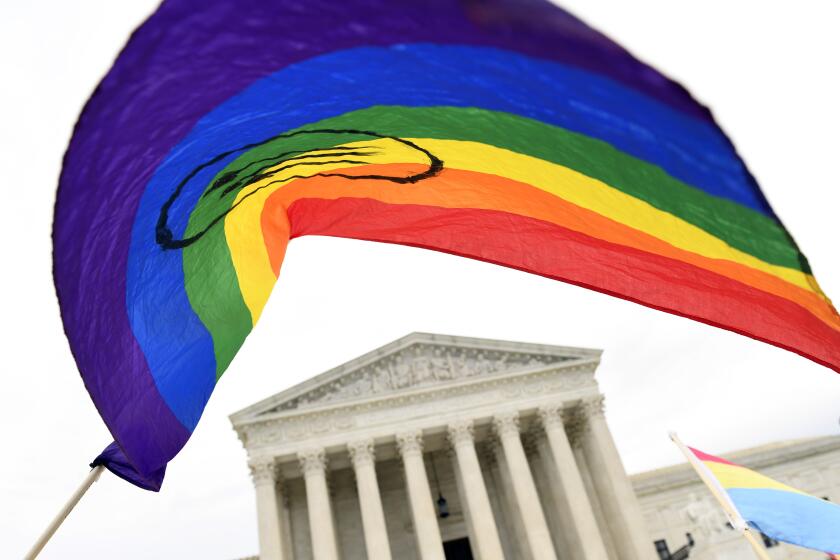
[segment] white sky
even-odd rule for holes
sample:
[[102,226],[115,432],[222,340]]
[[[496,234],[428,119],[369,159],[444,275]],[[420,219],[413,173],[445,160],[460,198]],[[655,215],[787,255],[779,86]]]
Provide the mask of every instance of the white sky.
[[[838,433],[840,381],[834,373],[797,356],[739,336],[560,283],[461,258],[395,246],[322,238],[303,238],[291,244],[277,289],[261,321],[218,387],[191,442],[171,464],[162,493],[144,492],[105,473],[46,549],[42,558],[233,558],[257,552],[255,507],[243,450],[228,422],[227,415],[333,366],[415,330],[606,349],[598,378],[607,396],[608,419],[628,470],[633,472],[680,461],[665,432],[679,430],[683,440],[714,453],[781,439]],[[87,463],[111,440],[81,384],[62,332],[51,278],[50,233],[53,197],[63,152],[80,108],[133,29],[155,7],[156,1],[10,2],[0,20],[0,151],[8,196],[0,229],[4,265],[0,293],[3,389],[0,393],[0,557],[20,557],[84,476]],[[840,84],[837,71],[839,7],[827,2],[782,3],[714,0],[690,3],[667,0],[569,0],[565,6],[686,86],[711,107],[760,181],[772,204],[805,250],[826,292],[840,299],[840,262],[837,258],[839,182],[837,174]]]

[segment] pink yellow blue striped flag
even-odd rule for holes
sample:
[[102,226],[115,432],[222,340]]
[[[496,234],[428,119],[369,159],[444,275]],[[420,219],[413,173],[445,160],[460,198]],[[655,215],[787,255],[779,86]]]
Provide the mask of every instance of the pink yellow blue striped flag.
[[761,532],[773,539],[829,553],[840,553],[840,505],[810,495],[742,466],[693,448],[687,447],[693,457],[689,457],[700,475],[710,486],[714,486],[731,508],[748,526]]

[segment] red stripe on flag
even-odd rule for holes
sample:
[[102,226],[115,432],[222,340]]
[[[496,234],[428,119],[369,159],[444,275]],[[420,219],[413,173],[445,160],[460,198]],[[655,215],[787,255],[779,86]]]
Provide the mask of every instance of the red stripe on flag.
[[711,455],[699,450],[689,446],[688,448],[696,457],[702,461],[719,462],[717,463],[727,464],[735,466],[739,466],[729,461],[719,457]]
[[393,205],[371,199],[353,198],[326,199],[308,198],[295,201],[288,209],[292,238],[307,235],[325,235],[415,246],[472,258],[560,280],[739,333],[797,353],[840,372],[840,332],[835,331],[798,304],[690,264],[602,240],[544,221],[500,211],[415,205]]

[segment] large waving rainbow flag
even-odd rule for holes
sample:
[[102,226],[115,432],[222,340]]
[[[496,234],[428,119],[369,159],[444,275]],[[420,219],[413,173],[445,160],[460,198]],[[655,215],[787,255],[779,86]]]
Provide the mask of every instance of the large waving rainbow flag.
[[98,461],[143,487],[158,488],[165,466],[189,439],[216,384],[259,317],[277,278],[288,240],[305,235],[326,235],[410,245],[474,258],[568,282],[751,336],[840,370],[840,319],[812,276],[808,264],[711,114],[682,88],[566,12],[542,0],[339,0],[207,2],[167,0],[134,34],[85,107],[65,157],[54,215],[54,274],[65,329],[86,387],[116,441]]
[[840,553],[840,506],[800,491],[747,468],[690,447],[690,452],[695,456],[704,478],[716,486],[737,514],[749,525],[773,539],[833,554]]

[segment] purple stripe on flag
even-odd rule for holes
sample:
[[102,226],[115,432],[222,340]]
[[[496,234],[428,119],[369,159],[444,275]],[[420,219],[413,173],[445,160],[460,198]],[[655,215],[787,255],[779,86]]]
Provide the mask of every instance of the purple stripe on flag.
[[[74,356],[86,375],[86,387],[101,408],[100,412],[134,466],[145,474],[157,472],[183,446],[189,435],[157,393],[146,391],[152,381],[145,359],[132,333],[125,307],[126,283],[125,272],[132,224],[141,196],[153,172],[202,116],[254,81],[288,65],[323,53],[360,46],[426,42],[494,46],[578,66],[611,77],[699,119],[711,119],[706,109],[695,103],[684,89],[638,61],[613,42],[542,0],[437,0],[407,3],[388,0],[201,2],[194,0],[173,0],[164,3],[134,34],[110,72],[102,80],[81,114],[64,161],[55,211],[54,236],[54,276],[66,333],[74,348],[96,348]],[[130,408],[108,411],[109,401],[132,402],[129,398],[109,399],[116,396],[151,394]],[[84,208],[75,203],[86,199]]]

